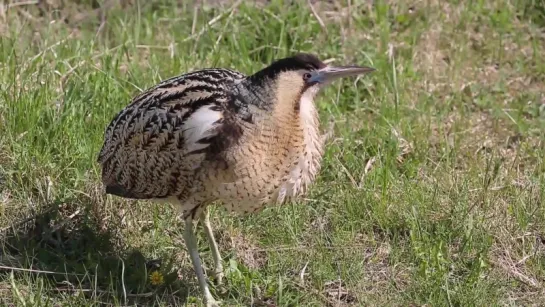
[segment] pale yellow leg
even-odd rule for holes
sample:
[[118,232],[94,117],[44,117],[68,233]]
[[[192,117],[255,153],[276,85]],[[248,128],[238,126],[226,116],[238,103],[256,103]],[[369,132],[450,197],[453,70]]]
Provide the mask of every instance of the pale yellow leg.
[[210,221],[210,211],[207,207],[200,218],[210,246],[212,255],[214,262],[214,277],[218,284],[221,284],[224,276],[222,260],[219,250],[218,245],[215,239]]
[[219,303],[214,299],[210,292],[209,287],[205,278],[200,258],[198,251],[197,242],[193,229],[193,219],[189,216],[185,221],[184,240],[191,258],[194,270],[196,274],[199,284],[204,296],[204,302],[207,307],[220,307]]

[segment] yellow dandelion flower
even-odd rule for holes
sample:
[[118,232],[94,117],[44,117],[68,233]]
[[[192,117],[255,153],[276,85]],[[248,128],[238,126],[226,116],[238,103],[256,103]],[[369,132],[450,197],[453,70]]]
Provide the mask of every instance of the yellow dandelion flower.
[[161,272],[157,271],[155,271],[150,274],[150,283],[155,286],[156,286],[160,285],[164,283],[164,278]]

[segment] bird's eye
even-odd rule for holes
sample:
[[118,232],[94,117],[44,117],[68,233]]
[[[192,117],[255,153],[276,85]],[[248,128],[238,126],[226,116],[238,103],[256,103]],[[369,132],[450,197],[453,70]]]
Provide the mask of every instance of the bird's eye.
[[303,80],[307,81],[313,76],[309,73],[305,73],[303,76]]

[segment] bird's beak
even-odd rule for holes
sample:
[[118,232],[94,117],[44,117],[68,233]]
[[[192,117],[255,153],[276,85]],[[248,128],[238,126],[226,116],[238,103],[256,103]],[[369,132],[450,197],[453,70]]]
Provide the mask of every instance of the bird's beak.
[[370,67],[360,66],[327,66],[317,71],[316,72],[311,81],[314,81],[319,83],[326,84],[333,82],[335,80],[345,77],[356,76],[373,72],[375,69]]

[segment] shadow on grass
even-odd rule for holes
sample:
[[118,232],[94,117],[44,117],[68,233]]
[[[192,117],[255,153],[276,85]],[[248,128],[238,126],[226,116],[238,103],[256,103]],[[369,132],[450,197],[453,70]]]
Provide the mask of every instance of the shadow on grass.
[[[102,219],[90,201],[75,200],[59,204],[50,205],[25,223],[17,223],[0,233],[0,243],[2,248],[0,252],[0,280],[8,280],[12,271],[17,275],[29,274],[33,279],[39,277],[45,278],[49,281],[47,289],[52,294],[78,293],[103,302],[130,304],[151,304],[160,297],[162,301],[169,301],[174,304],[183,304],[187,298],[189,283],[178,279],[177,270],[173,268],[173,261],[164,259],[156,260],[148,259],[138,250],[124,249],[120,234],[116,233],[122,226]],[[154,271],[156,277],[161,276],[155,283],[149,278]]]

